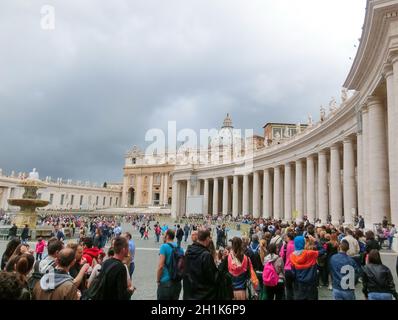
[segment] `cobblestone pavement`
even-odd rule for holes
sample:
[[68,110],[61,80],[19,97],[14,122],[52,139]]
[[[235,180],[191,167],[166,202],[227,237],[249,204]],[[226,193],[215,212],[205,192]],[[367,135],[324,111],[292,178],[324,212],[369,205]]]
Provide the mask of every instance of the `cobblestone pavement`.
[[[131,232],[136,245],[136,250],[135,261],[136,267],[133,276],[133,282],[137,289],[137,290],[132,297],[132,300],[152,300],[156,299],[156,290],[157,286],[156,281],[156,271],[158,260],[158,255],[160,244],[155,242],[153,230],[150,233],[149,240],[142,240],[138,231],[132,229],[132,226],[127,224],[122,224],[123,231]],[[396,285],[398,285],[397,275],[395,271],[396,253],[382,253],[383,263],[389,267],[393,274]],[[319,296],[321,300],[332,300],[332,295],[331,291],[324,287],[319,288]],[[362,286],[359,282],[356,289],[356,296],[358,300],[363,300]],[[0,255],[4,252],[7,241],[2,240],[0,243]],[[236,231],[229,231],[229,239],[236,235],[240,235],[240,233]],[[182,242],[182,246],[185,250],[190,241],[189,240],[187,243]],[[34,248],[34,242],[30,242],[32,248]]]

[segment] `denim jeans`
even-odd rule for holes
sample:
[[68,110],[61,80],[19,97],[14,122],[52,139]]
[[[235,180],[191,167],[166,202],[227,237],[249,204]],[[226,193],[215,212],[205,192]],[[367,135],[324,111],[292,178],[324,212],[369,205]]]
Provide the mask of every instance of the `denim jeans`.
[[157,294],[157,300],[178,300],[180,295],[181,290],[182,288],[181,281],[176,282],[170,281],[166,281],[168,282],[162,282],[158,285]]
[[388,293],[373,292],[369,292],[368,295],[368,300],[392,300],[392,294]]
[[388,237],[389,245],[389,250],[393,249],[392,248],[393,240],[394,236],[390,236]]
[[349,290],[341,290],[333,288],[333,299],[336,300],[356,300],[355,291]]
[[129,268],[129,272],[130,278],[133,274],[135,269],[135,263],[133,262],[131,262]]

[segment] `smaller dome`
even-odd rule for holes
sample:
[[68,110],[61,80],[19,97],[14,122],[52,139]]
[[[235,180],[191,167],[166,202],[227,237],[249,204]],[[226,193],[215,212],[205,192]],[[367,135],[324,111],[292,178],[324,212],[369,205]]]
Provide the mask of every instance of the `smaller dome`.
[[228,112],[227,115],[223,122],[223,124],[222,128],[233,128],[232,120]]

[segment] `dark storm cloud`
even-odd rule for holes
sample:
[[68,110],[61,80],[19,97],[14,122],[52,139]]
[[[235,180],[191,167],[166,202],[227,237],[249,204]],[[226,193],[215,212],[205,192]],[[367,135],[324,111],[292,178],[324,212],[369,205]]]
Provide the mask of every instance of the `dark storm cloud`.
[[[94,181],[121,180],[124,153],[134,144],[144,146],[145,131],[152,128],[167,128],[167,121],[176,119],[178,128],[212,128],[220,125],[227,112],[231,113],[235,126],[241,128],[252,128],[259,133],[266,122],[305,122],[309,113],[317,120],[320,104],[327,104],[333,95],[337,97],[351,63],[348,56],[354,56],[364,12],[365,0],[316,1],[236,0],[146,1],[34,1],[8,0],[2,2],[0,13],[0,167],[7,171],[27,171],[36,166],[42,175]],[[55,31],[45,31],[40,28],[40,9],[45,3],[55,7]]]

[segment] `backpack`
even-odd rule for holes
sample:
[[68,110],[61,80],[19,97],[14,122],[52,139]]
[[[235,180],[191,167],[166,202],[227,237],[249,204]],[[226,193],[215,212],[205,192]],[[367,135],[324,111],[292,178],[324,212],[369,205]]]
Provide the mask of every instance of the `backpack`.
[[173,281],[181,281],[183,277],[184,267],[184,255],[180,249],[170,243],[166,243],[172,248],[172,251],[169,265],[166,265],[169,273],[170,279]]
[[114,263],[116,264],[110,266],[106,271],[103,271],[103,267],[100,268],[98,276],[93,279],[91,284],[89,288],[85,291],[81,299],[82,300],[104,300],[105,294],[105,285],[107,277],[107,274],[118,264]]
[[[28,292],[32,293],[36,283],[40,281],[44,274],[45,273],[41,273],[39,267],[40,261],[36,261],[33,268],[33,272],[32,274],[27,281]],[[51,266],[51,267],[55,267],[55,259],[48,264],[47,268]],[[48,273],[49,271],[45,272]]]
[[279,277],[275,269],[274,265],[272,261],[270,261],[265,264],[263,272],[263,281],[264,285],[269,287],[273,287],[277,286],[279,279]]

